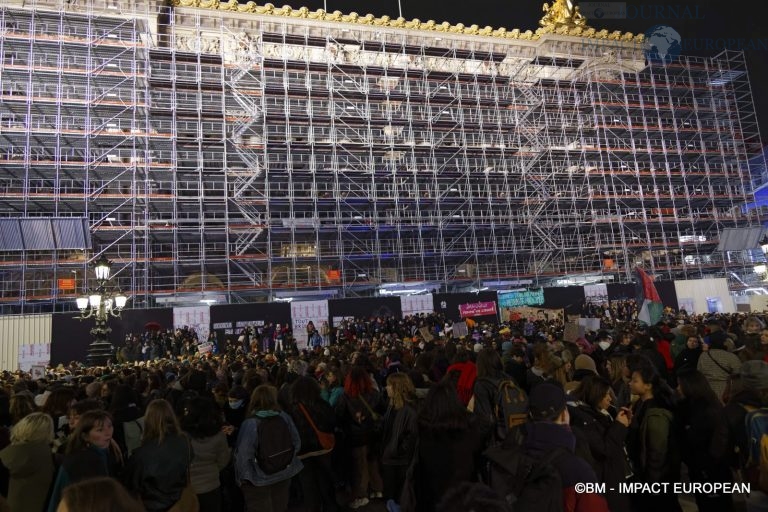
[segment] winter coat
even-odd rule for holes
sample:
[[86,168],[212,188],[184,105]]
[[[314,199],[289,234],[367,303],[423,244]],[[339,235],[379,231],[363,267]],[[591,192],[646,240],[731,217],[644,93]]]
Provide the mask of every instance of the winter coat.
[[11,510],[38,512],[43,510],[47,496],[47,492],[53,482],[54,470],[53,460],[50,445],[43,441],[13,444],[0,451],[0,461],[8,469],[10,476],[8,495],[8,503]]
[[763,406],[760,399],[759,393],[753,389],[744,389],[732,398],[724,408],[724,416],[728,426],[730,446],[729,449],[729,462],[732,468],[744,469],[746,464],[749,447],[749,441],[747,431],[745,425],[745,420],[748,410],[753,410]]
[[555,457],[551,462],[561,477],[564,512],[608,512],[607,504],[602,495],[592,492],[576,492],[576,483],[597,483],[598,479],[591,467],[585,460],[575,455],[576,438],[567,425],[561,425],[549,422],[530,422],[525,425],[526,437],[524,443],[524,451],[536,460],[540,460],[555,448],[565,449],[565,454]]
[[399,410],[390,405],[384,417],[384,430],[382,440],[382,450],[381,463],[387,465],[408,465],[412,460],[418,435],[417,412],[413,405],[406,403]]
[[670,410],[657,405],[654,399],[636,402],[627,443],[630,457],[633,462],[635,476],[638,481],[650,483],[657,482],[668,482],[677,481],[679,477],[679,461],[678,448],[675,438],[674,416]]
[[[607,484],[607,488],[618,489],[619,483],[625,481],[625,477],[629,476],[628,458],[625,449],[625,442],[627,434],[627,427],[605,414],[583,403],[578,403],[575,407],[569,408],[572,428],[577,441],[576,450],[577,455],[586,451],[590,457],[585,458],[593,468],[599,481]],[[608,493],[606,497],[611,511],[619,511],[629,510],[629,504],[628,497],[619,493]],[[583,448],[580,444],[586,444]]]
[[[294,403],[289,410],[290,415],[293,420],[301,441],[301,448],[298,453],[299,456],[323,451],[316,433],[299,406],[298,403]],[[337,423],[335,413],[329,404],[323,400],[315,402],[302,404],[310,417],[319,431],[327,433],[334,433]]]
[[128,462],[126,470],[126,485],[128,489],[140,497],[147,512],[166,511],[180,499],[182,491],[186,486],[192,455],[190,442],[185,435],[168,435],[160,443],[156,440],[144,441],[141,446],[134,451]]
[[231,450],[227,442],[227,437],[223,432],[219,432],[215,435],[199,439],[195,438],[190,438],[193,456],[190,467],[190,476],[192,487],[196,494],[203,494],[214,490],[220,487],[219,473],[228,465],[231,455]]
[[496,424],[496,411],[495,413],[497,395],[500,382],[504,379],[510,378],[504,375],[504,376],[494,377],[496,378],[484,377],[476,380],[473,393],[474,399],[474,407],[473,411],[481,420],[486,421],[494,425]]
[[103,449],[91,446],[66,455],[63,460],[55,479],[48,510],[50,512],[56,512],[63,489],[69,485],[88,478],[104,476],[119,479],[123,470],[122,461],[117,460],[115,452],[109,448]]
[[722,400],[723,394],[727,386],[729,376],[738,373],[742,363],[736,355],[725,350],[719,349],[710,349],[707,353],[700,356],[697,365],[697,369],[705,376],[716,396]]
[[[678,441],[681,451],[681,459],[689,469],[690,476],[693,481],[726,481],[731,477],[727,462],[729,451],[729,440],[728,425],[722,405],[684,399],[678,405],[676,412],[676,422],[678,430]],[[722,478],[713,480],[714,475]]]
[[470,414],[471,420],[470,426],[467,430],[444,431],[436,431],[419,427],[418,461],[414,473],[414,488],[418,512],[433,512],[442,497],[448,489],[453,489],[462,482],[477,482],[481,459],[481,454],[485,445],[485,436],[479,431],[476,418]]

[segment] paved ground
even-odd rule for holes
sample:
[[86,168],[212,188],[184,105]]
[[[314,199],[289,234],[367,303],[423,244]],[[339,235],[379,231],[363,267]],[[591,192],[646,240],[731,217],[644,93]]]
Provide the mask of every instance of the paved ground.
[[[698,512],[698,508],[696,505],[693,495],[684,495],[680,497],[680,502],[684,512]],[[368,505],[357,510],[361,512],[386,512],[385,502],[382,500],[372,500]],[[738,495],[736,495],[734,501],[734,507],[733,512],[746,512],[746,505],[743,499]],[[346,503],[340,500],[339,503]]]

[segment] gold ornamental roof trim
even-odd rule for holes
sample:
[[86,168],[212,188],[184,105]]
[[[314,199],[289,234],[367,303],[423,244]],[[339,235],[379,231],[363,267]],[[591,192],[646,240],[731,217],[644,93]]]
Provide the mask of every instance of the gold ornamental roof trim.
[[508,30],[504,27],[494,28],[490,26],[480,27],[475,24],[467,26],[461,23],[453,25],[448,22],[437,23],[433,20],[423,21],[415,19],[409,21],[402,17],[392,18],[386,15],[378,17],[371,14],[361,15],[355,12],[344,14],[339,11],[327,12],[321,8],[311,12],[306,6],[295,9],[287,5],[277,7],[270,3],[260,5],[253,1],[241,4],[236,0],[223,1],[219,0],[170,0],[173,7],[186,7],[274,16],[366,25],[412,30],[470,35],[508,39],[535,40],[546,34],[554,34],[586,38],[619,41],[630,43],[642,43],[645,35],[619,31],[597,30],[587,25],[586,20],[572,0],[555,0],[551,5],[546,2],[543,6],[544,15],[539,22],[540,27],[535,31]]

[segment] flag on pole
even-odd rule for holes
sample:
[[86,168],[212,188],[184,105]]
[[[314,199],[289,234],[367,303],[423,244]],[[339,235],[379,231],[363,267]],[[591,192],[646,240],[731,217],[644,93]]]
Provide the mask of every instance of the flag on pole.
[[663,311],[663,304],[654,283],[652,279],[641,267],[637,267],[636,272],[637,282],[636,286],[637,294],[637,303],[640,304],[640,310],[638,316],[639,321],[649,326],[654,325],[660,321]]

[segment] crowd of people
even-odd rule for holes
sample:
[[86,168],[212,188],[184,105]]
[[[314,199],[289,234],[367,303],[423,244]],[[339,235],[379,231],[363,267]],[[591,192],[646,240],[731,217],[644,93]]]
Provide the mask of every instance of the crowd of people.
[[[46,377],[34,380],[24,372],[3,372],[0,390],[0,490],[9,510],[28,511],[317,511],[357,510],[377,501],[392,511],[418,512],[557,510],[573,512],[680,511],[679,494],[619,491],[621,483],[695,482],[700,483],[751,482],[751,494],[741,497],[749,510],[764,510],[768,501],[768,460],[760,461],[761,413],[768,419],[768,330],[761,315],[690,315],[669,313],[654,327],[614,320],[572,341],[566,341],[563,320],[524,319],[499,324],[468,321],[468,335],[454,338],[453,324],[438,314],[347,320],[335,328],[319,327],[317,342],[300,351],[287,327],[266,326],[223,341],[205,356],[183,346],[199,343],[187,330],[155,332],[130,337],[132,348],[120,364],[91,368],[75,362],[50,369]],[[734,496],[724,489],[693,495],[700,512],[734,510]],[[150,357],[140,357],[134,339],[150,347]]]

